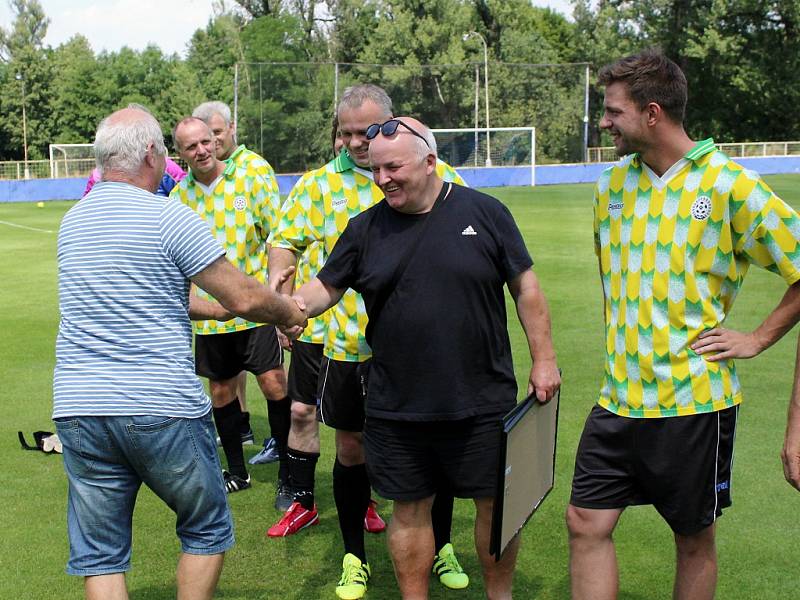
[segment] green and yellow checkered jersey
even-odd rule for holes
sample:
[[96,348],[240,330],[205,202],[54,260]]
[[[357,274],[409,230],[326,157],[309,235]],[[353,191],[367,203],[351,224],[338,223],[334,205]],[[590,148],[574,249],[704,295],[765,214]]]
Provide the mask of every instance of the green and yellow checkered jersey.
[[272,224],[276,223],[279,210],[281,205],[279,187],[274,170],[268,161],[256,153],[248,149],[243,145],[239,145],[225,162],[235,164],[237,169],[243,169],[247,176],[253,176],[257,174],[261,176],[265,182],[265,186],[270,197],[269,204],[270,215],[269,220]]
[[751,263],[779,274],[789,285],[800,279],[800,219],[795,211],[777,197],[757,174],[741,167],[715,148],[711,139],[699,143],[659,179],[635,154],[626,157],[602,174],[595,189],[594,219],[595,247],[599,257],[605,303],[606,343],[607,360],[598,404],[621,416],[652,418],[717,411],[740,403],[741,392],[733,361],[709,362],[689,348],[701,332],[723,325]]
[[[289,249],[300,255],[316,242],[320,245],[319,262],[310,266],[309,276],[313,277],[321,268],[350,219],[383,199],[383,193],[373,182],[371,172],[356,166],[346,152],[342,151],[336,159],[317,169],[306,173],[296,184],[283,208],[271,241],[274,246]],[[371,351],[365,339],[367,318],[363,300],[359,294],[348,288],[339,302],[323,316],[327,319],[324,343],[324,355],[335,360],[361,363],[371,357]],[[452,167],[439,160],[436,172],[446,181],[452,181],[464,185],[463,181]]]
[[[266,180],[256,172],[233,162],[228,162],[221,178],[217,181],[211,194],[207,195],[191,173],[174,188],[169,197],[179,200],[194,210],[210,225],[212,233],[225,249],[227,258],[242,272],[264,283],[266,278],[267,241],[272,224],[271,215],[277,214],[279,208],[272,205],[273,200]],[[255,327],[259,324],[238,317],[224,322],[208,320],[194,322],[194,332],[199,335],[229,333]],[[213,299],[210,295],[198,289],[197,294],[204,298]]]
[[[314,278],[321,268],[324,260],[323,255],[323,248],[321,242],[314,242],[305,247],[299,257],[297,262],[294,287],[297,289]],[[308,324],[306,328],[298,339],[303,342],[317,344],[324,344],[328,311],[322,315],[308,320]],[[296,183],[283,205],[276,223],[282,222],[280,217],[293,206],[297,198],[297,194],[303,191],[307,188],[302,184],[303,178]],[[274,237],[270,237],[271,244]]]

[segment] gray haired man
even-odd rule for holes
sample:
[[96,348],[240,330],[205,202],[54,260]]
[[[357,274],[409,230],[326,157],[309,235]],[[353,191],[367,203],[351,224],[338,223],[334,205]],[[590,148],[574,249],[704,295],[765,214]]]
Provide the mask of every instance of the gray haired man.
[[[154,195],[164,170],[166,151],[159,123],[144,108],[128,107],[105,118],[98,127],[94,149],[103,179],[65,215],[58,234],[59,297],[61,318],[56,347],[53,417],[64,449],[64,466],[69,483],[68,520],[70,556],[66,572],[84,577],[87,599],[127,599],[124,573],[130,569],[133,507],[143,482],[175,512],[182,552],[176,573],[179,599],[211,599],[221,571],[224,552],[234,544],[233,528],[214,441],[209,400],[193,370],[190,318],[228,318],[233,314],[262,322],[305,324],[305,316],[294,303],[236,270],[202,220],[186,206]],[[214,295],[220,304],[189,297],[190,281]]]

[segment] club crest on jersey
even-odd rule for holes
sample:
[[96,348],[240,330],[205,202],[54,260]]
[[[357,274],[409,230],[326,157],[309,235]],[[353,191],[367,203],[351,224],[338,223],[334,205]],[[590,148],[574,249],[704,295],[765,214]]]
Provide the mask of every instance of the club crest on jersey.
[[247,206],[247,199],[243,196],[236,196],[233,204],[235,209],[240,211],[245,209]]
[[691,214],[694,219],[699,220],[706,220],[710,216],[712,208],[711,199],[707,196],[698,196],[693,203],[691,207]]

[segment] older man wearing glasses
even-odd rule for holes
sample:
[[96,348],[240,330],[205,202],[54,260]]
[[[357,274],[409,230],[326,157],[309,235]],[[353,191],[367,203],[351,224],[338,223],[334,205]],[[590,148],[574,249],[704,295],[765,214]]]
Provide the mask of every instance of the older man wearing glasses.
[[[324,340],[322,354],[316,358],[319,371],[318,386],[301,398],[292,395],[292,424],[288,451],[290,479],[295,491],[295,502],[280,521],[267,532],[274,537],[290,535],[319,521],[313,495],[314,470],[319,454],[317,419],[336,429],[336,459],[333,471],[333,489],[345,551],[342,576],[336,589],[337,596],[342,599],[361,598],[365,593],[370,573],[364,546],[364,531],[382,530],[384,526],[372,509],[361,433],[364,421],[363,380],[360,366],[373,355],[365,337],[367,318],[362,297],[349,289],[326,315],[324,322],[317,322],[317,331],[308,328],[294,345],[292,362],[305,355],[309,365],[313,363],[312,342],[316,339]],[[271,246],[269,261],[271,278],[288,266],[294,266],[307,247],[318,244],[321,250],[302,281],[308,281],[319,271],[351,218],[379,202],[385,194],[374,182],[369,166],[367,128],[374,123],[392,119],[392,103],[385,91],[378,86],[367,84],[350,87],[343,94],[337,110],[340,137],[345,147],[336,158],[322,167],[305,174],[295,186],[282,209],[278,224],[270,239]],[[452,516],[452,495],[441,493],[433,512],[436,531],[437,573],[446,587],[466,587],[469,581],[456,560],[449,542]],[[464,183],[451,167],[438,160],[435,169],[445,180]],[[283,289],[288,292],[292,287],[290,281]]]
[[297,291],[298,304],[315,316],[337,303],[349,287],[362,295],[369,321],[365,338],[374,352],[370,363],[364,439],[369,477],[379,494],[395,502],[388,542],[403,599],[426,599],[434,545],[430,508],[442,483],[457,496],[474,499],[476,509],[475,542],[489,599],[510,599],[519,540],[511,543],[498,563],[489,553],[490,528],[503,414],[515,406],[517,390],[507,329],[504,288],[508,286],[528,341],[533,364],[529,379],[529,391],[535,389],[540,402],[550,401],[560,386],[547,305],[522,236],[507,208],[492,197],[444,180],[437,174],[436,142],[427,127],[412,118],[400,118],[370,125],[365,132],[374,182],[385,195],[385,200],[351,219],[318,276]]

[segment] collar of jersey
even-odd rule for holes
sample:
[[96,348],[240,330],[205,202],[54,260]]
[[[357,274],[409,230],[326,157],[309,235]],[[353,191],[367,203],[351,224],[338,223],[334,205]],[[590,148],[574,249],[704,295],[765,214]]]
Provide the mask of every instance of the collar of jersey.
[[[231,159],[235,156],[236,152],[224,162],[226,166],[221,175],[223,178],[227,178],[231,176],[234,172],[236,168],[235,163]],[[193,173],[190,168],[188,173],[185,179],[188,184],[193,184],[195,180]],[[245,146],[240,146],[241,149]]]
[[224,162],[229,163],[235,162],[235,159],[242,153],[247,149],[243,143],[237,147],[229,157]]
[[349,171],[354,171],[373,181],[373,176],[371,171],[355,164],[355,163],[344,148],[343,148],[338,156],[333,161],[333,168],[336,173],[341,173]]
[[692,161],[697,161],[708,154],[715,150],[713,137],[697,142],[687,153],[659,177],[646,163],[644,163],[637,152],[633,157],[632,162],[633,166],[642,168],[646,173],[654,187],[660,190],[664,188],[672,178],[680,172]]
[[[713,138],[709,138],[697,142],[682,158],[691,161],[696,161],[715,150],[715,144]],[[634,153],[632,156],[631,162],[633,166],[638,167],[642,164],[641,158],[639,153]]]
[[342,148],[338,156],[334,159],[333,164],[335,172],[340,173],[353,169],[357,166],[350,156],[346,149]]

